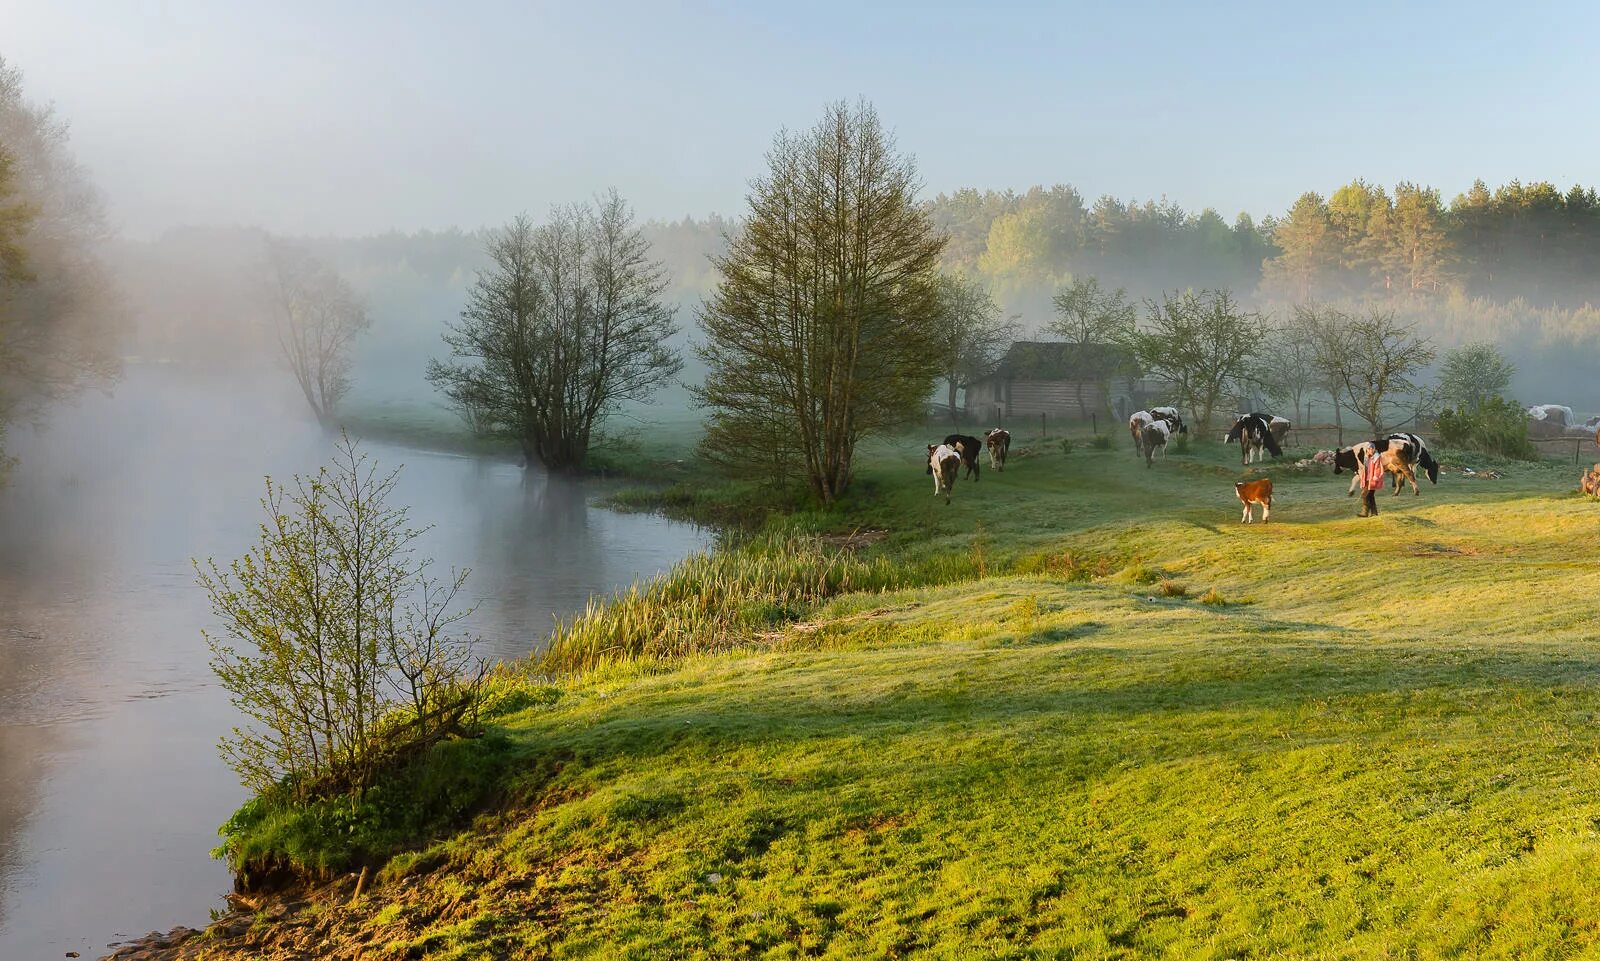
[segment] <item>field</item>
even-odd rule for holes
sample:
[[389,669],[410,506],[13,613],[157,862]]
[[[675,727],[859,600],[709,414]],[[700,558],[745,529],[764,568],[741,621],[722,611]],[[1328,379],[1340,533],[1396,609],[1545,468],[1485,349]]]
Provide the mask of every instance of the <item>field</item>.
[[340,877],[289,918],[216,940],[219,955],[287,957],[323,940],[323,957],[871,958],[1277,958],[1582,957],[1600,952],[1600,569],[1594,561],[1600,505],[1578,497],[1571,465],[1502,464],[1503,480],[1473,480],[1448,472],[1418,497],[1380,495],[1381,517],[1361,521],[1342,477],[1298,473],[1284,460],[1269,468],[1279,487],[1271,525],[1239,525],[1237,449],[1204,445],[1146,468],[1125,445],[1106,451],[1021,439],[1011,467],[936,501],[917,457],[920,437],[876,443],[863,452],[862,495],[838,513],[797,518],[793,529],[888,532],[860,539],[858,563],[919,572],[916,584],[795,601],[728,642],[734,649],[664,661],[645,656],[552,684],[513,675],[495,724],[492,805],[471,827],[390,859],[352,904],[353,877]]

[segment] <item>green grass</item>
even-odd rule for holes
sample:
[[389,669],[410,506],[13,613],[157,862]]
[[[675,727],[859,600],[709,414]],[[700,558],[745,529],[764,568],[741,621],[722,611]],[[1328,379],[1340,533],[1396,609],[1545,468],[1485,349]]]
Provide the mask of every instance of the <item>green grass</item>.
[[[557,683],[558,695],[508,700],[495,720],[497,800],[470,828],[418,830],[356,909],[333,896],[312,912],[318,936],[388,956],[675,958],[1272,958],[1586,957],[1600,952],[1600,570],[1592,558],[1600,511],[1574,493],[1576,468],[1517,464],[1498,482],[1447,475],[1420,496],[1380,497],[1381,516],[1361,521],[1342,477],[1299,473],[1276,461],[1273,523],[1242,526],[1231,483],[1242,475],[1234,449],[1201,444],[1148,470],[1130,451],[1015,444],[1010,466],[937,501],[916,457],[920,438],[895,438],[862,451],[863,497],[834,512],[791,518],[794,531],[887,530],[846,558],[826,560],[819,544],[750,546],[749,572],[699,560],[575,630],[577,650],[597,650],[611,629],[642,642]],[[725,632],[687,651],[667,617],[697,605]],[[502,690],[550,691],[532,662]]]

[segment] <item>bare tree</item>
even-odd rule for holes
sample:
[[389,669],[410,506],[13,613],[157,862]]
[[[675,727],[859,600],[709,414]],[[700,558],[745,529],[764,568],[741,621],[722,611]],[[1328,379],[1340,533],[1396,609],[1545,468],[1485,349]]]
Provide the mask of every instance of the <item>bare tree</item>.
[[679,373],[682,359],[665,343],[675,332],[672,309],[661,301],[666,284],[664,269],[649,258],[649,245],[634,225],[632,212],[614,190],[594,204],[554,208],[548,223],[538,227],[522,215],[491,237],[487,248],[493,266],[480,274],[458,323],[451,324],[444,338],[454,359],[429,362],[426,377],[460,409],[470,411],[485,428],[517,440],[529,464],[539,462],[554,470],[581,467],[602,422],[624,402],[644,399]]
[[1259,383],[1253,368],[1262,348],[1265,321],[1257,312],[1240,310],[1227,290],[1183,293],[1148,302],[1145,326],[1127,335],[1126,344],[1146,374],[1166,382],[1177,394],[1179,401],[1193,412],[1201,435],[1208,433],[1216,408],[1230,391]]
[[1296,318],[1272,331],[1264,351],[1266,389],[1275,400],[1289,402],[1293,410],[1292,421],[1305,427],[1309,420],[1308,396],[1323,387],[1324,378],[1317,363],[1314,331],[1301,321],[1297,312]]
[[945,369],[941,372],[947,386],[947,406],[953,421],[957,415],[956,398],[958,390],[993,372],[1008,346],[1017,338],[1018,330],[1015,317],[1006,318],[983,286],[976,281],[950,275],[940,275],[938,282],[939,307],[935,316],[943,344],[940,355]]
[[270,296],[279,346],[312,412],[324,426],[332,426],[338,404],[351,388],[351,349],[356,338],[372,325],[364,305],[348,282],[304,248],[285,241],[269,239],[267,251]]
[[832,503],[851,482],[854,449],[864,434],[903,423],[921,409],[942,369],[938,326],[927,322],[939,309],[935,268],[944,243],[916,198],[915,162],[898,153],[871,106],[837,103],[811,131],[779,134],[768,156],[769,174],[751,184],[749,217],[727,254],[716,261],[724,279],[699,315],[707,338],[699,353],[710,369],[697,398],[712,411],[703,447],[710,457],[785,479],[793,470],[822,503]]
[[1345,404],[1378,434],[1383,434],[1388,416],[1386,407],[1396,396],[1415,395],[1421,389],[1413,378],[1433,361],[1435,350],[1429,342],[1414,335],[1411,328],[1398,323],[1393,312],[1373,309],[1363,316],[1355,317],[1327,308],[1317,313],[1316,360],[1331,386],[1336,405]]

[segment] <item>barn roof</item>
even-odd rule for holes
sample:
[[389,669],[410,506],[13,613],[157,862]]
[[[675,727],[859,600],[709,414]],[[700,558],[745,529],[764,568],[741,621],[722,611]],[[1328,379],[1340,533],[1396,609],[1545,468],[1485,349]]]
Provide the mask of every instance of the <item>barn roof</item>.
[[1132,368],[1131,359],[1125,351],[1113,345],[1094,343],[1041,342],[1019,341],[1013,344],[990,377],[1003,380],[1063,381],[1091,379]]

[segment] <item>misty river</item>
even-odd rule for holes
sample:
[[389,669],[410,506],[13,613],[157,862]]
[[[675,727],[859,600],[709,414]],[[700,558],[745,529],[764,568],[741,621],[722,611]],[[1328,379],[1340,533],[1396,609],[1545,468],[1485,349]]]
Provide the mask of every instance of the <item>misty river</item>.
[[[282,379],[221,376],[202,382],[136,366],[109,392],[91,392],[55,409],[41,430],[18,425],[8,434],[7,450],[19,459],[0,498],[0,959],[61,958],[68,950],[97,958],[107,944],[178,924],[201,927],[231,882],[223,864],[209,857],[219,825],[245,796],[218,756],[215,741],[239,719],[209,672],[201,629],[212,625],[206,599],[195,583],[191,557],[231,560],[250,546],[261,518],[262,477],[307,472],[326,460],[333,442],[309,418]],[[554,617],[579,609],[588,598],[664,569],[710,540],[705,531],[650,515],[622,514],[590,506],[594,485],[525,474],[518,465],[365,443],[380,467],[404,465],[395,498],[418,524],[432,524],[419,549],[446,572],[453,566],[473,569],[464,595],[481,606],[464,627],[482,638],[481,652],[496,659],[523,656],[548,630]]]

